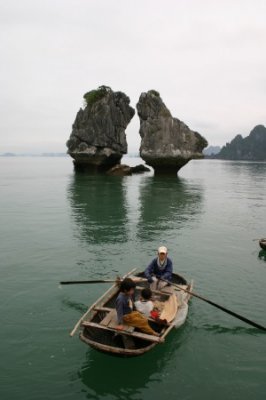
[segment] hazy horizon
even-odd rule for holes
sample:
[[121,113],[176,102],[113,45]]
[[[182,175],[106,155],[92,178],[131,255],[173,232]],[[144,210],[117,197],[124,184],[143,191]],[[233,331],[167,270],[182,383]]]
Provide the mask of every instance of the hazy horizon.
[[[58,0],[54,1],[26,0],[20,3],[15,0],[7,2],[0,0],[1,8],[0,24],[1,36],[0,42],[2,59],[0,66],[1,91],[0,102],[2,114],[0,122],[0,152],[32,153],[41,152],[64,152],[76,114],[83,103],[83,94],[103,84],[110,86],[114,91],[121,90],[131,98],[131,104],[134,108],[142,91],[154,89],[159,91],[163,100],[173,115],[204,136],[211,146],[223,146],[238,134],[246,137],[256,125],[266,123],[265,105],[266,101],[266,55],[265,51],[266,29],[265,21],[266,3],[260,0],[238,0],[219,2],[208,0],[197,1],[173,0],[160,1],[140,0],[125,3],[121,0],[101,0],[94,2],[79,0]],[[129,154],[138,151],[140,144],[138,116],[136,114],[126,130]]]

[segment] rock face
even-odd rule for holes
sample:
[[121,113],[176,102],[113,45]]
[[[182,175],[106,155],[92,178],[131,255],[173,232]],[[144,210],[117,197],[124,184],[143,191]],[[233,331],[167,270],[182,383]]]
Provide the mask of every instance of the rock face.
[[150,170],[150,169],[143,165],[142,164],[132,167],[129,166],[124,164],[117,164],[109,170],[107,172],[108,175],[121,176],[125,176],[135,174],[140,174],[151,171]]
[[203,158],[202,151],[208,144],[206,140],[198,133],[191,130],[181,121],[173,117],[163,102],[158,92],[151,90],[146,93],[142,93],[137,104],[137,109],[140,120],[140,134],[141,138],[140,155],[145,162],[154,168],[156,174],[161,173],[167,173],[174,174],[188,162],[192,159],[197,158]]
[[68,153],[74,160],[74,164],[77,169],[102,170],[106,170],[119,163],[123,154],[127,154],[127,144],[125,132],[127,126],[135,113],[134,109],[129,104],[131,99],[121,92],[113,92],[110,87],[102,86],[97,89],[84,94],[85,108],[78,111],[77,115],[72,127],[72,132],[68,141],[67,140]]
[[130,175],[132,174],[130,166],[123,164],[117,164],[109,170],[107,172],[108,175],[119,176],[125,176]]
[[141,174],[146,172],[150,172],[150,169],[144,165],[142,164],[138,164],[140,165],[137,165],[133,167],[131,167],[131,172],[134,174]]
[[218,154],[213,157],[214,158],[229,160],[234,160],[257,161],[266,161],[266,128],[262,125],[257,125],[250,133],[245,139],[241,135],[237,135],[231,142],[226,144],[221,150]]

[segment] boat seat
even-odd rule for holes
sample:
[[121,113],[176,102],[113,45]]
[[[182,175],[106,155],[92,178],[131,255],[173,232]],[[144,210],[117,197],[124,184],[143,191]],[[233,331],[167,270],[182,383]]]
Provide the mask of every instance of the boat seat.
[[107,312],[105,317],[101,320],[100,324],[106,326],[108,326],[111,321],[116,315],[116,310],[114,309],[112,309],[108,312]]
[[108,330],[112,332],[119,333],[131,336],[137,338],[146,340],[151,342],[158,343],[162,343],[163,341],[163,339],[157,336],[152,335],[134,331],[135,332],[119,331],[109,326],[108,327],[100,324],[88,321],[84,321],[80,324],[84,327],[87,328],[100,328],[106,330]]
[[[115,329],[118,324],[117,319],[117,314],[115,309],[111,309],[103,319],[100,323],[100,325],[106,326],[110,328]],[[135,328],[131,326],[125,325],[123,322],[123,326],[124,328],[121,332],[125,331],[131,333],[129,332],[133,332]]]

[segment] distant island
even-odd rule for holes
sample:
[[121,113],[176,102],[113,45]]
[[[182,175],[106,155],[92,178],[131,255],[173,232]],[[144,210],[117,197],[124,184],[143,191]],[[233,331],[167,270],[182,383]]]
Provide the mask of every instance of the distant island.
[[235,137],[230,143],[226,143],[222,148],[218,154],[212,155],[207,155],[207,158],[217,159],[232,160],[255,161],[266,161],[266,130],[265,126],[261,125],[257,125],[250,133],[247,137],[243,138],[240,134]]
[[0,153],[0,157],[67,157],[67,154],[65,153],[39,153],[41,154],[35,153],[12,153],[9,152],[5,153]]
[[203,153],[205,157],[208,156],[213,156],[217,154],[221,151],[221,147],[219,146],[208,146],[207,148],[203,150]]

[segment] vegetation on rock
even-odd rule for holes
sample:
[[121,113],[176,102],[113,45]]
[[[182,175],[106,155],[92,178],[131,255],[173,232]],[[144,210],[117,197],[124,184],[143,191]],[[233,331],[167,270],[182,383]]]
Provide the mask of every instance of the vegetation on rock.
[[96,102],[100,100],[104,97],[107,96],[105,95],[111,91],[111,88],[107,86],[103,85],[101,87],[100,85],[97,89],[89,91],[90,92],[85,93],[83,97],[85,101],[85,105],[90,106],[91,106]]
[[151,93],[151,94],[156,96],[159,97],[160,97],[160,93],[158,91],[154,90],[150,90],[149,93]]

